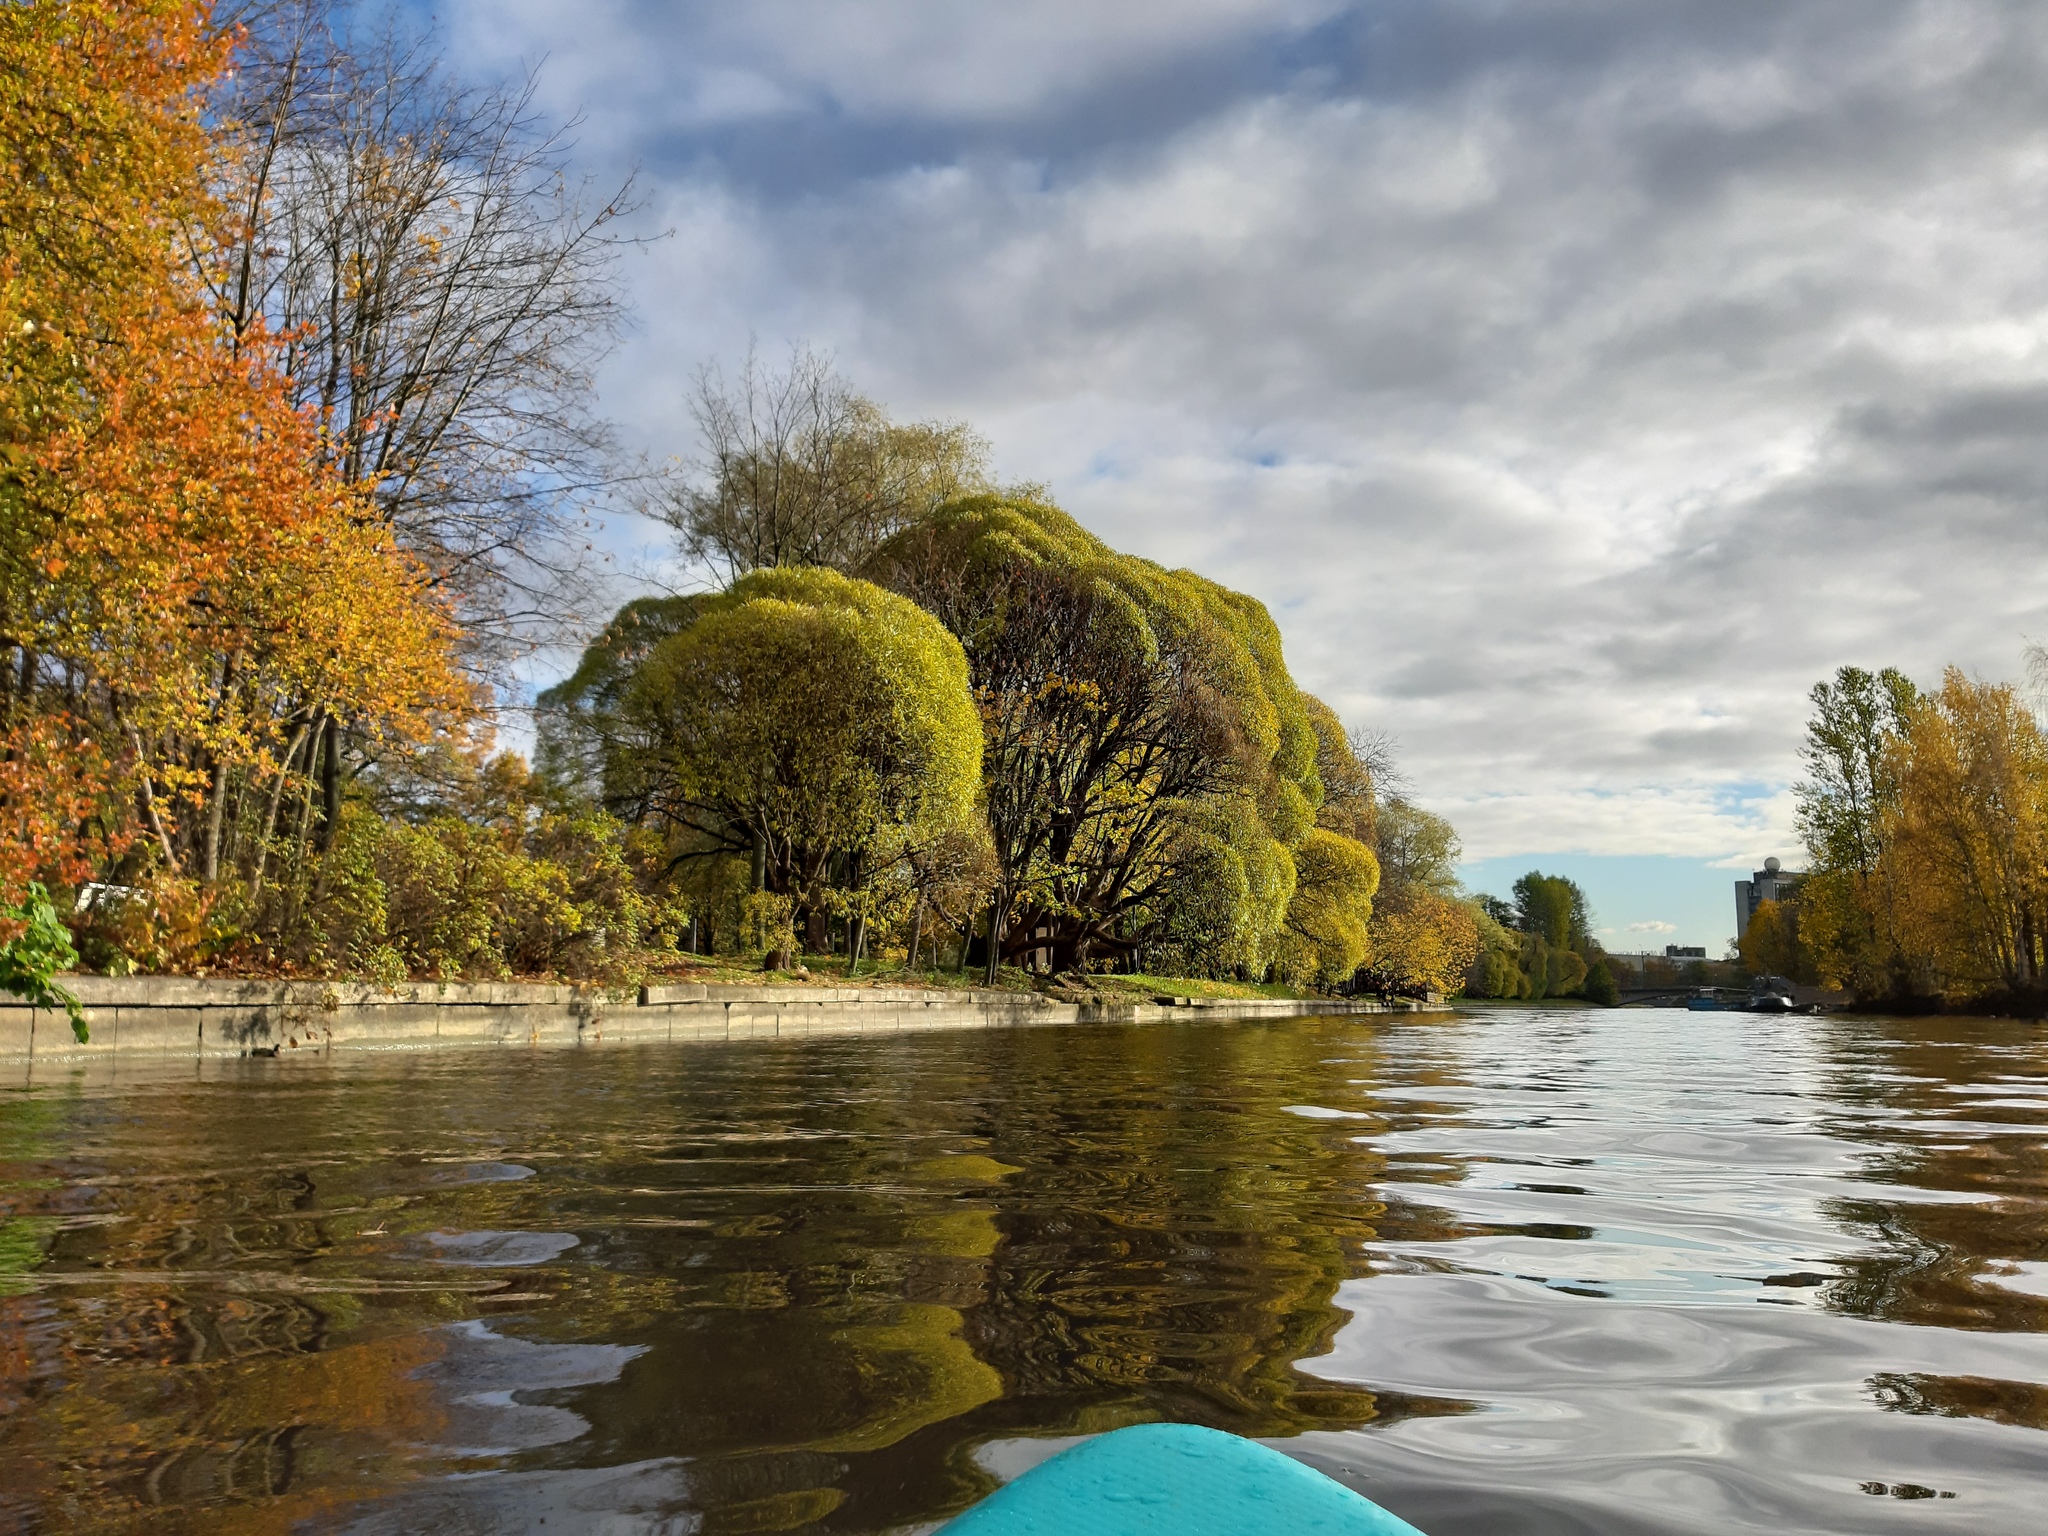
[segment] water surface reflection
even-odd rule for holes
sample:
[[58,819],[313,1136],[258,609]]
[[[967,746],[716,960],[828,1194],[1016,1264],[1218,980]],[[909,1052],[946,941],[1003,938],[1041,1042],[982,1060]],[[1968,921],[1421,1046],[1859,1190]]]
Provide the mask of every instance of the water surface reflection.
[[1526,1011],[1430,1022],[1343,1020],[948,1033],[880,1040],[216,1064],[128,1083],[42,1080],[0,1102],[0,1523],[112,1530],[871,1531],[927,1527],[1066,1438],[1164,1416],[1275,1439],[1443,1536],[1502,1531],[2031,1530],[2048,1456],[2048,1239],[2042,1223],[2048,1104],[2042,1035],[2029,1025]]

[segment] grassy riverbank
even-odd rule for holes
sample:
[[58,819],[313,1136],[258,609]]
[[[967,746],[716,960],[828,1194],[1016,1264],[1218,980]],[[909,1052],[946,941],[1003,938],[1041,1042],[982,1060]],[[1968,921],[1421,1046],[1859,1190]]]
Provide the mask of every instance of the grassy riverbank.
[[[766,970],[734,960],[705,956],[664,970],[660,977],[649,977],[650,984],[695,982],[754,986],[881,987],[919,987],[937,990],[980,990],[990,986],[982,969],[908,968],[896,962],[864,961],[855,972],[843,957],[808,957],[803,966],[790,970]],[[1258,983],[1150,975],[1089,975],[1079,987],[1004,966],[993,985],[995,989],[1020,992],[1084,991],[1105,998],[1142,1001],[1161,996],[1230,999],[1303,999],[1321,994],[1279,983]]]

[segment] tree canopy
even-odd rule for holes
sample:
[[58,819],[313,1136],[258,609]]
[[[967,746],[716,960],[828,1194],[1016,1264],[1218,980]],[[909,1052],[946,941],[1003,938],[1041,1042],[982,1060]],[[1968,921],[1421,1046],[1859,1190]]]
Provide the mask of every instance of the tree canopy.
[[[211,194],[228,150],[206,133],[205,106],[227,67],[232,38],[212,26],[206,6],[159,0],[19,4],[0,11],[0,129],[10,174],[0,180],[0,599],[0,885],[10,895],[35,872],[68,884],[107,871],[141,842],[143,863],[171,880],[216,882],[232,864],[262,882],[288,766],[320,724],[346,719],[372,741],[421,736],[466,710],[471,696],[449,666],[454,629],[425,569],[403,552],[323,456],[322,422],[294,408],[278,342],[259,326],[238,337],[200,282],[193,262],[232,238],[236,225]],[[331,828],[332,817],[301,819],[301,828]]]
[[868,878],[875,862],[971,820],[980,779],[982,742],[961,646],[934,618],[903,598],[827,569],[782,568],[751,571],[720,595],[630,606],[590,650],[576,676],[546,699],[558,719],[557,753],[581,752],[597,765],[605,799],[621,816],[662,826],[675,835],[677,859],[738,857],[754,861],[754,884],[814,907],[829,887]]
[[1815,688],[1805,756],[1810,776],[1798,788],[1800,826],[1811,862],[1804,880],[1771,912],[1760,908],[1743,939],[1744,956],[1878,1001],[2037,993],[2048,961],[2048,739],[2017,689],[1948,670],[1939,689],[1925,694],[1897,672],[1845,668]]
[[937,615],[965,648],[985,739],[985,801],[1000,874],[993,948],[1000,957],[1045,949],[1058,969],[1155,945],[1196,966],[1265,966],[1297,885],[1293,851],[1309,834],[1322,793],[1308,711],[1283,662],[1279,633],[1260,603],[1201,577],[1113,551],[1058,508],[1036,498],[988,495],[955,500],[884,543],[865,570]]
[[751,569],[793,565],[855,570],[884,539],[944,502],[989,487],[987,444],[962,422],[899,423],[835,372],[827,358],[798,347],[782,371],[763,366],[751,351],[734,382],[711,366],[700,372],[690,406],[704,444],[701,459],[668,486],[662,512],[677,530],[685,554],[721,569],[728,579]]

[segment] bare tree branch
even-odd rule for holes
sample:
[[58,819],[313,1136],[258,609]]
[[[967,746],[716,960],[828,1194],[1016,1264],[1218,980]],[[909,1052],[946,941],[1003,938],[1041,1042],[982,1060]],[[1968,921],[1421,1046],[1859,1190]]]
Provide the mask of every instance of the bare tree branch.
[[473,89],[451,78],[428,40],[393,30],[364,45],[344,31],[326,0],[287,0],[250,9],[244,61],[220,116],[239,142],[222,195],[241,214],[235,240],[205,254],[205,272],[238,336],[260,325],[285,339],[284,361],[299,402],[321,415],[332,460],[348,479],[367,488],[385,519],[449,590],[485,670],[574,626],[590,508],[620,477],[612,437],[592,408],[592,374],[625,323],[615,259],[630,241],[618,223],[632,208],[631,183],[601,195],[568,179],[571,125],[549,126],[535,110],[533,77],[510,89]]

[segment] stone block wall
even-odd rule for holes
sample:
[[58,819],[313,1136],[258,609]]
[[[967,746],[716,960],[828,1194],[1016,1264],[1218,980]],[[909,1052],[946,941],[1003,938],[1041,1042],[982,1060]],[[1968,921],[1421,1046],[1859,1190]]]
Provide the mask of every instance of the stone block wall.
[[358,1049],[389,1050],[723,1040],[924,1029],[1229,1017],[1242,1018],[1385,1011],[1373,1000],[1250,1001],[1173,998],[1152,1002],[1064,1003],[1028,993],[875,987],[761,987],[697,984],[652,986],[624,995],[578,985],[526,983],[407,983],[389,990],[359,983],[259,981],[168,977],[79,978],[67,982],[85,1006],[91,1039],[78,1044],[64,1015],[0,1000],[0,1062],[271,1056]]

